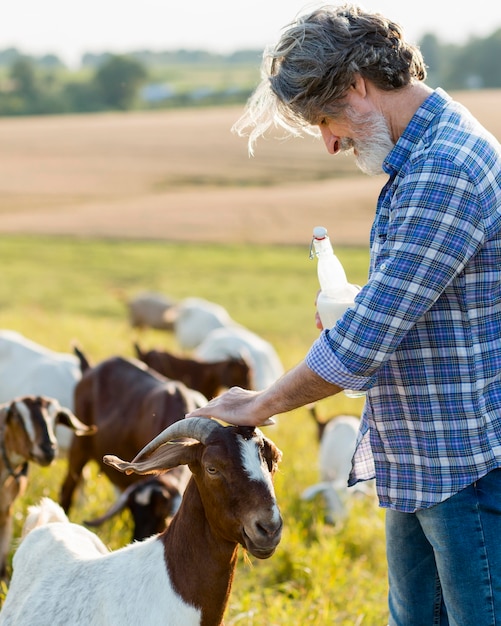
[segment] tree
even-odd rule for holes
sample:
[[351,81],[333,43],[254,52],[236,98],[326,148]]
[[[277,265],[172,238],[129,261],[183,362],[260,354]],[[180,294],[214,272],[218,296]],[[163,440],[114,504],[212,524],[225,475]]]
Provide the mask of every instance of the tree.
[[501,29],[499,29],[485,39],[474,39],[465,50],[465,61],[468,54],[473,60],[471,70],[471,74],[478,77],[478,86],[485,88],[497,88],[501,87],[501,66],[499,62],[501,55]]
[[428,33],[423,36],[419,43],[420,49],[427,67],[427,83],[432,87],[440,84],[440,77],[443,70],[443,64],[444,60],[441,53],[441,45],[438,39],[434,34]]
[[39,91],[35,69],[33,62],[28,58],[20,56],[13,63],[10,69],[10,77],[14,84],[14,90],[24,101],[32,103],[36,101],[39,93]]
[[94,82],[102,100],[105,105],[113,109],[126,110],[132,108],[139,89],[145,81],[147,77],[147,72],[144,66],[137,60],[128,56],[122,55],[110,55],[96,71],[94,78]]

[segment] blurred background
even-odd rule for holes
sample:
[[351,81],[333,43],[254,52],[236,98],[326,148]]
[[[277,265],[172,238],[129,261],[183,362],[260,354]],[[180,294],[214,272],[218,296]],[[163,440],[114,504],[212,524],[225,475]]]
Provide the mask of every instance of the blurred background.
[[[263,47],[277,40],[281,30],[300,11],[315,7],[318,3],[276,1],[247,3],[221,0],[208,4],[200,0],[188,3],[156,1],[130,2],[88,0],[82,4],[53,0],[38,4],[32,0],[22,0],[3,5],[0,35],[0,115],[23,115],[114,110],[151,109],[237,103],[243,103],[257,83]],[[402,24],[408,38],[420,46],[429,69],[429,84],[451,90],[499,88],[501,83],[501,5],[481,1],[469,6],[447,1],[439,3],[427,0],[415,5],[392,0],[362,2],[367,9],[381,12]]]

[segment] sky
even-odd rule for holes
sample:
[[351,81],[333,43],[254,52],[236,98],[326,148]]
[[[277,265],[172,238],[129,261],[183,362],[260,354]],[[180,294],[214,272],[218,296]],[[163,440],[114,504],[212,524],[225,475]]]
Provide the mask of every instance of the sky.
[[[321,4],[326,4],[328,0],[246,0],[87,0],[80,2],[72,0],[0,0],[0,50],[14,46],[24,53],[38,55],[50,53],[56,54],[68,65],[77,67],[82,53],[107,51],[119,54],[141,49],[157,50],[200,49],[223,53],[241,49],[261,49],[278,39],[281,31],[298,13]],[[492,3],[492,0],[477,0],[471,4],[450,0],[421,0],[417,3],[406,0],[359,0],[365,9],[382,13],[401,24],[408,39],[415,44],[424,33],[435,33],[443,42],[463,44],[473,36],[484,37],[501,27],[501,2]]]

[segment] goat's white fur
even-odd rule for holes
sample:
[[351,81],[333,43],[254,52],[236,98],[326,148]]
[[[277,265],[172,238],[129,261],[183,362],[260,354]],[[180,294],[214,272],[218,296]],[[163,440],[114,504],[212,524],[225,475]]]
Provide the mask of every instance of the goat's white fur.
[[174,305],[174,301],[160,293],[154,292],[143,292],[128,300],[127,305],[129,313],[129,321],[132,327],[149,327],[164,330],[172,330],[172,322],[167,320],[166,315],[170,308]]
[[319,494],[323,494],[325,500],[328,521],[333,523],[344,519],[348,514],[347,504],[350,494],[357,492],[368,494],[373,494],[373,481],[358,483],[352,487],[348,488],[348,481],[352,466],[352,458],[355,450],[360,421],[357,417],[349,415],[340,415],[328,421],[321,439],[318,458],[320,481],[304,490],[301,499],[310,500]]
[[[31,571],[33,575],[15,578],[12,583],[0,619],[1,626],[88,626],[92,624],[102,626],[116,626],[120,624],[163,624],[168,613],[170,626],[200,626],[200,611],[186,604],[172,588],[165,565],[162,543],[154,537],[134,543],[111,553],[96,535],[82,526],[70,523],[63,511],[55,502],[45,498],[38,507],[31,507],[27,522],[33,529],[23,539],[23,549],[14,554],[13,567],[25,571]],[[31,564],[43,564],[46,574],[39,583]],[[89,617],[88,606],[90,596],[95,607],[101,607],[92,621]],[[53,608],[49,613],[44,604],[48,595]],[[22,603],[22,598],[30,596],[29,604]],[[16,604],[9,601],[10,592]],[[47,580],[52,582],[47,588]]]
[[188,351],[194,349],[202,342],[209,332],[217,328],[240,326],[231,317],[227,310],[221,305],[201,298],[191,297],[183,300],[173,307],[166,313],[166,317],[172,322],[176,339],[182,349]]
[[[74,407],[73,394],[74,388],[81,376],[79,361],[74,355],[53,351],[25,337],[16,331],[8,330],[0,330],[0,403],[10,402],[13,398],[30,395],[46,396],[57,399],[61,405],[73,411]],[[60,451],[66,451],[71,443],[72,433],[67,427],[58,425],[56,429],[56,435]]]
[[241,327],[226,327],[215,329],[210,332],[194,351],[195,356],[201,360],[208,361],[215,361],[231,357],[240,357],[246,359],[253,371],[254,389],[259,390],[266,388],[278,379],[285,371],[277,353],[271,344],[248,329]]
[[203,299],[194,297],[185,299],[170,309],[166,315],[171,317],[176,339],[182,349],[188,351],[193,349],[195,358],[205,361],[217,361],[233,357],[246,359],[253,371],[254,389],[264,389],[280,377],[285,371],[277,353],[271,344],[260,337],[234,320],[223,306]]
[[19,402],[15,402],[16,409],[21,418],[27,435],[32,443],[35,441],[35,433],[33,428],[33,424],[31,419],[30,412],[26,406],[24,402],[17,401]]

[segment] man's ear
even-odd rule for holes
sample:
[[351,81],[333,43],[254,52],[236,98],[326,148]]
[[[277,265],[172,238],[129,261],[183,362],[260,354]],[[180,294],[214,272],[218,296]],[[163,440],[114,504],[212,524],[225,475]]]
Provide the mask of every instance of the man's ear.
[[356,74],[353,82],[350,88],[350,93],[364,99],[367,95],[367,88],[366,81],[360,74]]

